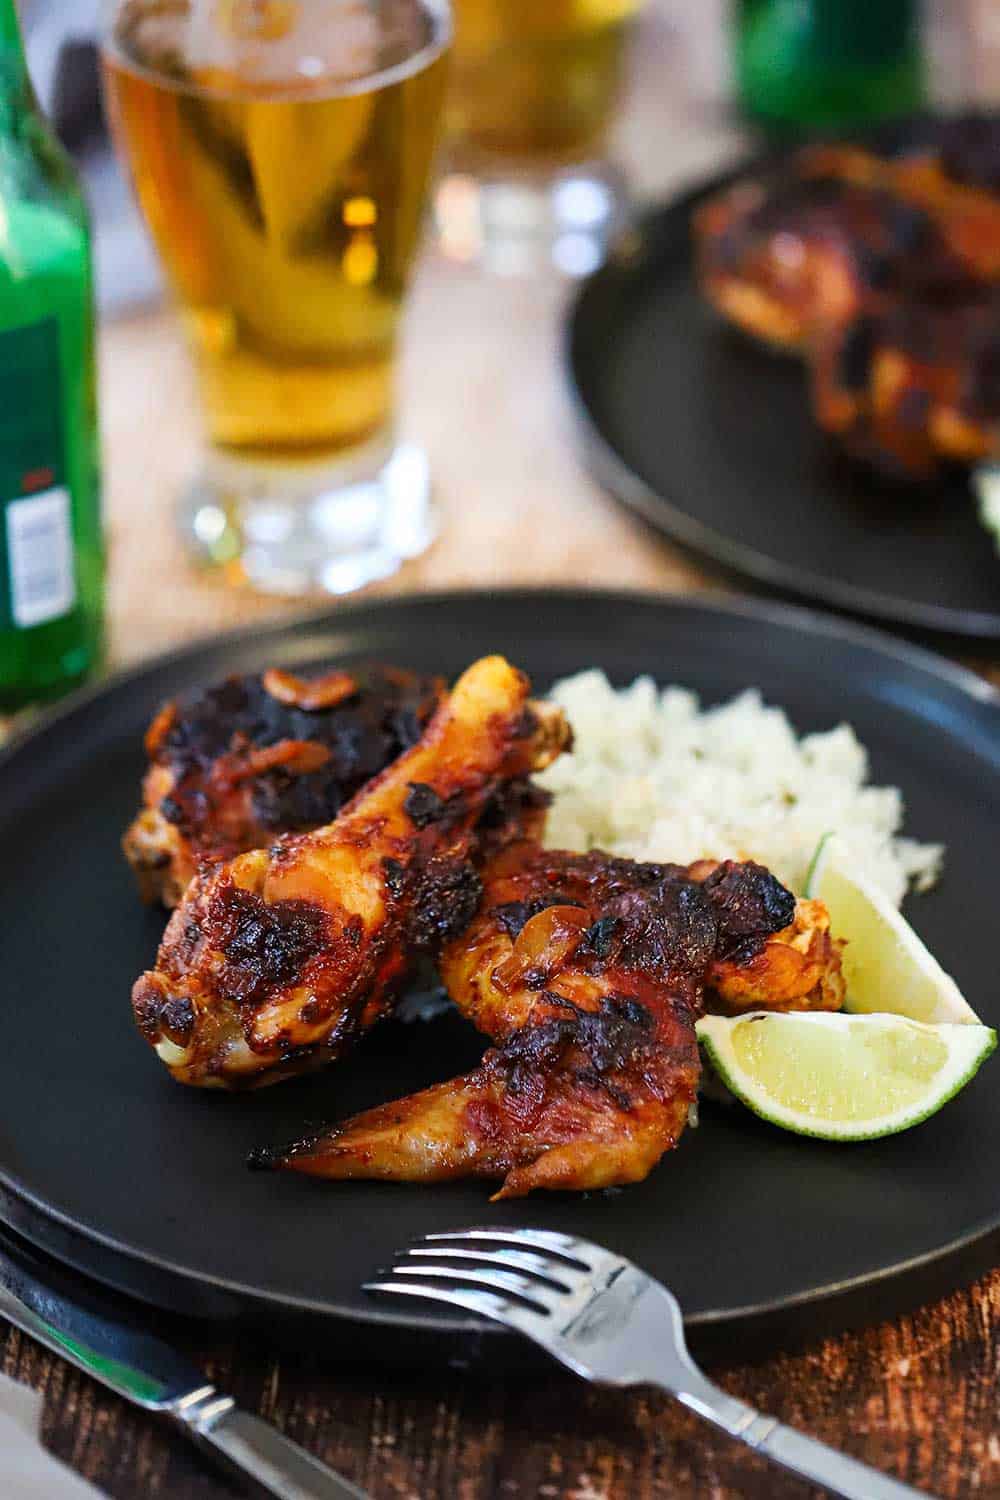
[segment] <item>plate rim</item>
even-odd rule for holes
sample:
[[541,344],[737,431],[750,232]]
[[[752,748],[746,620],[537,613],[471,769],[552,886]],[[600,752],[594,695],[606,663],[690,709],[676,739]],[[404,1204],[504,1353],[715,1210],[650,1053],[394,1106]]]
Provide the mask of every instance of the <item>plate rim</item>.
[[895,635],[888,628],[805,602],[752,595],[728,588],[661,589],[615,585],[587,585],[540,582],[511,586],[461,586],[376,595],[333,606],[329,601],[286,618],[279,616],[213,633],[208,632],[123,667],[114,668],[52,703],[42,707],[0,747],[0,773],[35,738],[105,695],[162,670],[174,668],[204,652],[333,623],[375,610],[392,609],[412,604],[437,605],[499,599],[526,600],[551,596],[675,607],[695,607],[737,618],[758,618],[778,625],[785,624],[882,652],[937,677],[980,702],[1000,707],[1000,688],[936,648]]
[[[580,346],[594,300],[616,282],[636,275],[643,262],[636,254],[636,244],[657,244],[673,228],[673,220],[687,220],[698,203],[749,175],[768,170],[790,153],[772,150],[747,154],[733,166],[688,185],[671,197],[643,211],[635,225],[622,236],[604,264],[582,281],[574,294],[564,319],[560,348],[560,361],[570,402],[573,424],[584,465],[605,491],[659,533],[701,559],[805,604],[842,610],[855,617],[979,642],[1000,640],[1000,602],[995,613],[930,604],[918,605],[786,564],[716,530],[675,503],[680,488],[662,492],[642,478],[607,437],[585,393]],[[1000,585],[1000,559],[997,555],[998,589]]]
[[[0,772],[73,715],[139,680],[153,677],[212,651],[324,627],[336,632],[367,616],[391,615],[411,607],[485,606],[502,599],[512,604],[545,598],[642,606],[664,614],[704,612],[840,641],[917,670],[995,717],[1000,729],[1000,691],[973,671],[936,653],[871,626],[805,606],[749,596],[542,584],[504,588],[460,588],[377,596],[330,609],[329,605],[285,619],[272,619],[246,628],[205,635],[101,678],[45,711],[0,751]],[[250,1283],[193,1269],[171,1258],[128,1245],[104,1230],[82,1224],[67,1211],[48,1203],[0,1161],[0,1221],[63,1260],[74,1256],[53,1246],[33,1223],[8,1213],[8,1196],[42,1224],[59,1227],[71,1240],[100,1247],[114,1259],[193,1286],[207,1287],[264,1311],[317,1316],[322,1322],[441,1334],[507,1337],[507,1329],[485,1320],[422,1311],[419,1316],[378,1303],[356,1307],[335,1300],[264,1291]],[[943,1245],[871,1271],[778,1298],[686,1315],[684,1324],[694,1331],[742,1325],[866,1293],[970,1255],[1000,1236],[1000,1203],[995,1214]],[[85,1266],[86,1273],[105,1280],[101,1272]]]

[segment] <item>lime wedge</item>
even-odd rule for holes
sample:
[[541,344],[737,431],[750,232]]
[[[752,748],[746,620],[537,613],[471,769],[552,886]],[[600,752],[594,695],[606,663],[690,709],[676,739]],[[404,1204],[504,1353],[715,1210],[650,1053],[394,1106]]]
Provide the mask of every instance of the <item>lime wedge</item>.
[[979,1019],[956,985],[898,910],[851,863],[849,852],[838,838],[827,834],[820,843],[807,876],[806,895],[821,900],[828,908],[833,936],[847,940],[841,957],[846,985],[845,1010],[856,1013],[889,1013],[927,1023],[979,1024]]
[[965,1085],[996,1046],[996,1032],[982,1025],[958,1024],[927,1025],[896,1015],[755,1012],[733,1018],[710,1016],[698,1021],[698,1034],[717,1073],[733,1094],[757,1115],[788,1131],[834,1141],[860,1141],[898,1133],[932,1116]]

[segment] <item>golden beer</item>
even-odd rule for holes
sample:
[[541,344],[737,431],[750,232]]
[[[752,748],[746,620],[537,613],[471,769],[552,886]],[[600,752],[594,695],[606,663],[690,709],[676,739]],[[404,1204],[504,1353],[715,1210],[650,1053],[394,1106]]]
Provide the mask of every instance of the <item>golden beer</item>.
[[522,164],[543,167],[600,156],[621,90],[629,28],[643,0],[454,0],[455,32],[451,86],[448,104],[448,128],[457,161],[474,165],[477,157],[515,159]]
[[123,0],[105,47],[105,69],[113,123],[129,162],[140,202],[192,335],[213,443],[239,458],[299,460],[335,456],[387,431],[392,420],[394,352],[401,306],[420,230],[443,102],[447,32],[446,9],[432,0]]

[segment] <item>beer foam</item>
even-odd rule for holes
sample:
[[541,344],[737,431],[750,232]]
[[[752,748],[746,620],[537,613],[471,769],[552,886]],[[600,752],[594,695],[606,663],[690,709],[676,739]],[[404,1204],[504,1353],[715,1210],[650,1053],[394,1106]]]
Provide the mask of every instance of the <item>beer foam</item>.
[[444,8],[435,0],[385,0],[375,10],[369,0],[215,0],[211,3],[183,0],[165,12],[155,0],[131,0],[122,10],[113,40],[123,62],[182,87],[223,94],[265,93],[279,97],[372,89],[424,62],[443,47],[448,38]]

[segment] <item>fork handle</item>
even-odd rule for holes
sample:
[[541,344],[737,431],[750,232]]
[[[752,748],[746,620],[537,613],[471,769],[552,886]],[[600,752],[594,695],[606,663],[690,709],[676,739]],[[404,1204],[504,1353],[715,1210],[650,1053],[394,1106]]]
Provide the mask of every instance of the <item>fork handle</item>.
[[[848,1500],[927,1500],[926,1492],[922,1492],[781,1423],[774,1423],[756,1445],[756,1449],[784,1468],[826,1488],[833,1494]],[[770,1423],[770,1419],[758,1416],[757,1422]]]
[[842,1500],[929,1500],[926,1494],[763,1414],[712,1386],[707,1381],[694,1390],[674,1392],[683,1403],[736,1439],[790,1472],[821,1486]]

